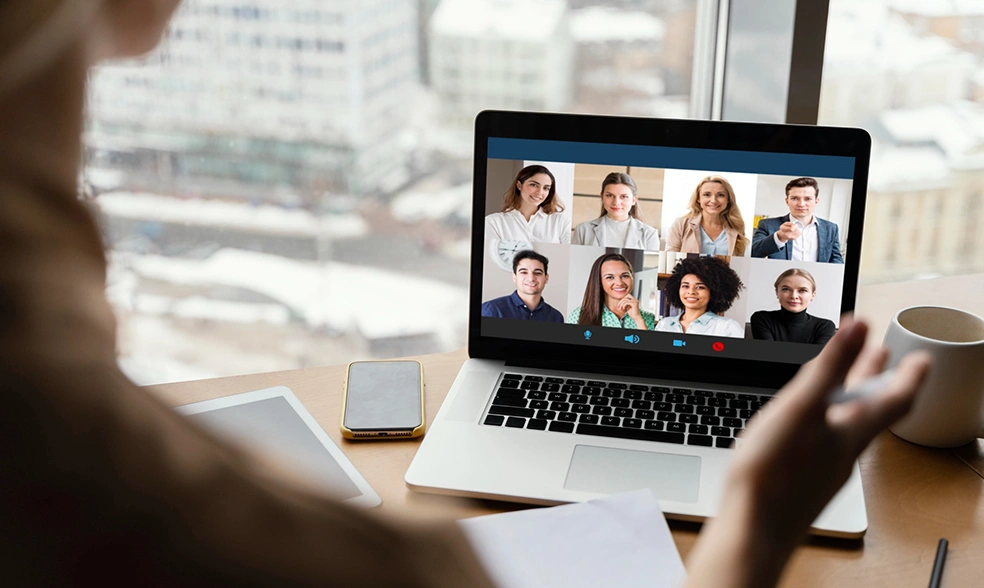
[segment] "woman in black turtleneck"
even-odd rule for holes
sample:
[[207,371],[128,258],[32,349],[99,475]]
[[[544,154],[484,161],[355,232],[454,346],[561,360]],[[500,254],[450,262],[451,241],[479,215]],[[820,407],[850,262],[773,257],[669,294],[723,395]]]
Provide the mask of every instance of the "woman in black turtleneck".
[[834,323],[830,320],[809,315],[806,311],[809,304],[816,296],[816,284],[812,275],[804,269],[790,269],[779,275],[774,285],[781,308],[775,311],[758,311],[752,314],[750,321],[753,339],[815,344],[824,344],[837,332]]

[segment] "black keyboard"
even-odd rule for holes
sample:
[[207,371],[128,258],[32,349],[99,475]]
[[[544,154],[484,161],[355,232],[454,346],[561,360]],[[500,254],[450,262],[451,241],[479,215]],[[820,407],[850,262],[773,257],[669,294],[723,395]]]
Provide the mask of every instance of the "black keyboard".
[[482,422],[486,425],[618,438],[723,448],[733,447],[735,438],[744,428],[746,422],[771,396],[708,390],[592,380],[571,379],[506,373],[501,376],[497,390]]

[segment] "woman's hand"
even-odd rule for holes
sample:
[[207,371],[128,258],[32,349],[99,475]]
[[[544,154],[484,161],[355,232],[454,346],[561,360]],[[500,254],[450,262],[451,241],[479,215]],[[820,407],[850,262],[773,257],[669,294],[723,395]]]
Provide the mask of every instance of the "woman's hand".
[[629,294],[617,302],[616,307],[617,310],[626,314],[632,318],[636,323],[638,329],[646,329],[645,322],[641,315],[639,302],[635,297]]
[[799,373],[752,419],[735,454],[718,517],[707,524],[689,560],[688,586],[770,586],[776,583],[788,558],[824,506],[849,477],[854,461],[875,435],[907,413],[930,364],[926,354],[911,354],[902,360],[891,383],[877,395],[830,406],[829,392],[851,372],[852,379],[871,376],[882,371],[887,356],[883,348],[860,355],[867,332],[865,324],[844,320],[839,331],[817,358],[803,366]]

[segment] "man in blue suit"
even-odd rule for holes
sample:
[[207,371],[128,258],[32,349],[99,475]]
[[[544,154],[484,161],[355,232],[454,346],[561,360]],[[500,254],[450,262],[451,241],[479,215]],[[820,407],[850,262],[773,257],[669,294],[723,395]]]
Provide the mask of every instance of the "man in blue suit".
[[787,184],[785,201],[790,211],[788,215],[764,219],[760,221],[753,235],[752,257],[844,264],[840,249],[839,229],[835,223],[816,217],[813,212],[818,202],[819,187],[815,178],[804,178],[793,179]]

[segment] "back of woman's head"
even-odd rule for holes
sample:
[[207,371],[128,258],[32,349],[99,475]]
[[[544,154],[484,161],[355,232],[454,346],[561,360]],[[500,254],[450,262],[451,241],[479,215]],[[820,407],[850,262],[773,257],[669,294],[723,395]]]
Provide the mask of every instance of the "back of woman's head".
[[504,194],[502,212],[506,212],[519,209],[522,202],[520,186],[533,177],[539,174],[546,174],[550,179],[550,189],[547,196],[539,207],[546,214],[563,211],[563,206],[556,194],[556,181],[554,175],[547,167],[537,164],[524,167],[519,171]]
[[625,264],[629,272],[633,272],[632,264],[623,255],[616,253],[606,253],[596,259],[591,268],[582,301],[579,319],[579,325],[601,325],[601,318],[605,304],[605,294],[602,286],[601,273],[603,264],[610,261],[617,261]]

